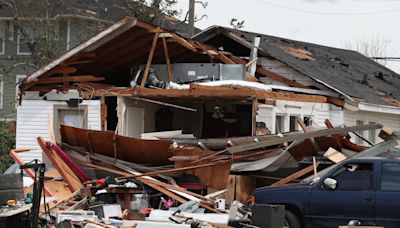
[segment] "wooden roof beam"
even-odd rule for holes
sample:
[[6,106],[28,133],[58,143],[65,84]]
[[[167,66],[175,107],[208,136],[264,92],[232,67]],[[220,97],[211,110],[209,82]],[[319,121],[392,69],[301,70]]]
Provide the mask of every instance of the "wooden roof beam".
[[56,86],[58,85],[35,85],[25,91],[45,92],[43,93],[45,93],[49,92],[54,89],[55,90],[61,91],[70,90],[80,90],[81,88],[77,86],[71,86],[65,87],[62,85]]
[[98,77],[90,75],[81,75],[79,76],[70,76],[58,77],[54,77],[42,79],[36,82],[36,84],[50,84],[54,83],[71,82],[87,82],[102,81],[106,79],[103,77]]
[[192,51],[192,52],[196,52],[198,51],[196,47],[191,43],[185,39],[175,34],[171,34],[174,36],[170,39],[172,39],[179,44],[184,47]]
[[[50,70],[44,75],[42,76],[40,80],[41,80],[50,76],[53,74],[66,74],[73,73],[77,72],[77,68],[69,66],[59,66]],[[23,84],[22,91],[27,90],[38,83],[39,80],[35,80],[25,84]]]
[[96,54],[93,52],[82,52],[78,53],[67,60],[68,61],[72,61],[70,62],[77,61],[83,59],[92,59],[96,57]]
[[141,87],[143,88],[145,86],[149,72],[151,63],[152,63],[153,58],[159,36],[159,32],[157,32],[156,34],[155,32],[153,39],[150,51],[148,57],[145,69],[143,75],[143,77],[141,83]]
[[[106,73],[104,74],[111,73],[112,68],[113,69],[117,69],[126,64],[131,63],[131,65],[135,63],[131,57],[132,57],[132,50],[123,47],[119,47],[119,48],[113,50],[118,53],[120,53],[116,57],[119,59],[117,60],[114,58],[103,58],[101,59],[88,69],[85,69],[85,72],[90,73],[93,71],[96,73]],[[151,40],[147,39],[143,39],[138,42],[134,45],[141,47],[141,48],[135,52],[135,56],[140,56],[141,58],[143,54],[148,53],[148,50],[142,47],[147,47],[145,46],[151,45]]]
[[77,72],[77,68],[76,67],[68,66],[61,66],[54,68],[46,73],[46,76],[52,76],[50,75],[54,74],[75,73]]

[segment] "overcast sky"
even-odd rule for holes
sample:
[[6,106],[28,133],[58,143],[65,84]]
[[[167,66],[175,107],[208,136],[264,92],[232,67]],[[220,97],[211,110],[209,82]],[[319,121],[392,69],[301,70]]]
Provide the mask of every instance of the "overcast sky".
[[[204,10],[200,4],[196,4],[196,14],[199,19],[205,13],[207,17],[196,23],[195,26],[203,29],[213,25],[218,25],[229,26],[230,18],[235,18],[245,21],[243,30],[252,31],[270,35],[336,47],[343,47],[345,42],[351,42],[355,43],[357,39],[378,39],[390,41],[386,55],[392,57],[400,57],[400,0],[208,0],[208,7]],[[389,67],[400,74],[400,62],[387,62]],[[189,0],[178,0],[179,7],[186,12]]]

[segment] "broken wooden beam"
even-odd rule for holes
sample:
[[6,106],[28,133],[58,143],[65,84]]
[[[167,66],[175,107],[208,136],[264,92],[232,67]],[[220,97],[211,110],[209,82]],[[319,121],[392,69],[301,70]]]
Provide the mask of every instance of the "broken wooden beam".
[[[313,171],[314,169],[314,164],[313,164],[299,171],[294,173],[291,175],[272,184],[271,186],[278,187],[284,185],[293,181]],[[317,163],[316,165],[317,167],[319,163]]]
[[244,151],[252,150],[266,147],[292,141],[299,140],[303,140],[318,137],[339,134],[345,134],[349,132],[367,130],[371,130],[378,129],[382,128],[382,124],[375,123],[373,124],[356,126],[348,127],[340,127],[328,129],[319,130],[311,132],[304,133],[285,136],[286,137],[275,138],[265,142],[258,142],[245,145],[238,146],[227,148],[226,147],[226,151],[233,153]]
[[163,45],[164,55],[167,66],[168,78],[169,81],[172,81],[173,80],[172,75],[172,68],[169,55],[168,48],[167,44],[166,39],[165,37],[162,37],[162,41]]
[[37,81],[35,81],[35,84],[49,84],[54,83],[73,82],[85,82],[102,81],[106,79],[103,77],[98,77],[91,75],[80,75],[78,76],[70,76],[56,77],[52,77],[41,79]]
[[153,176],[163,174],[168,174],[186,171],[196,169],[202,168],[206,167],[219,165],[222,162],[214,162],[210,163],[201,165],[190,166],[179,168],[164,170],[155,171],[141,174],[121,177],[115,178],[119,180],[122,179],[133,178],[137,178],[145,176]]
[[143,88],[145,86],[149,72],[150,68],[153,58],[157,43],[159,35],[159,32],[156,32],[154,35],[150,51],[148,57],[145,69],[143,75],[143,77],[141,83],[141,87]]

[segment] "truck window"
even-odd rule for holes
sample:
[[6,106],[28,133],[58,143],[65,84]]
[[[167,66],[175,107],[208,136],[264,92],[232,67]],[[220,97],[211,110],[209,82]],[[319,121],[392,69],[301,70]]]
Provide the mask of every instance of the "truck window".
[[380,189],[383,191],[400,191],[400,164],[398,163],[383,163],[381,167],[381,178]]
[[364,163],[360,164],[348,164],[342,169],[338,172],[332,177],[337,180],[337,186],[336,191],[364,191],[372,189],[372,172],[373,174],[372,164],[368,163]]

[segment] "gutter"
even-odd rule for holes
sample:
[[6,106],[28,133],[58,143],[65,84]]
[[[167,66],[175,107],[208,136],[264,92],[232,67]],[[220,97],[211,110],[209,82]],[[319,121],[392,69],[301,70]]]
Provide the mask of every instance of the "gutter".
[[362,111],[367,111],[374,112],[391,114],[400,115],[400,107],[394,106],[382,105],[367,103],[362,102],[358,104],[358,109]]

